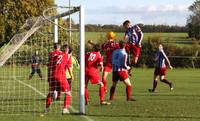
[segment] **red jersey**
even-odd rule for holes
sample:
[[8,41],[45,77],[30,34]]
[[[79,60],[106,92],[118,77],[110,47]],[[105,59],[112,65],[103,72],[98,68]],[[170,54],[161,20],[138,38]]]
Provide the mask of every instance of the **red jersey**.
[[103,56],[99,53],[101,52],[88,52],[85,56],[85,62],[86,68],[93,68],[98,69],[98,65],[101,64],[103,64]]
[[112,41],[109,41],[105,43],[102,45],[102,48],[106,55],[106,66],[112,66],[111,62],[112,56],[113,51],[120,48],[118,43],[116,43]]
[[68,54],[61,52],[63,53],[60,53],[56,55],[53,57],[52,76],[55,80],[60,81],[66,80],[66,70],[69,58],[68,60]]
[[49,55],[49,63],[47,65],[48,67],[52,67],[53,65],[54,57],[62,53],[62,51],[58,50],[53,50],[55,51],[51,51]]

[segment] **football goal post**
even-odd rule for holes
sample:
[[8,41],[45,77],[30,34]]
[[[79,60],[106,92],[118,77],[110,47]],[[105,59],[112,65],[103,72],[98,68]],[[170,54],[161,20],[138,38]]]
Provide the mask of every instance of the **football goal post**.
[[[71,85],[72,95],[72,101],[70,107],[70,112],[85,114],[84,89],[85,64],[84,60],[85,50],[85,39],[84,16],[84,9],[82,6],[74,7],[70,7],[56,6],[51,8],[45,9],[42,16],[27,19],[24,25],[20,29],[13,37],[8,43],[0,48],[0,114],[20,114],[33,113],[35,114],[44,112],[45,106],[45,100],[49,90],[49,85],[47,80],[48,76],[48,70],[47,66],[49,59],[49,53],[55,49],[53,49],[55,41],[61,46],[68,43],[73,50],[73,57],[75,61],[73,63],[73,73],[75,78]],[[49,113],[54,113],[52,114],[61,113],[63,106],[63,96],[62,92],[60,101],[56,100],[51,105]],[[33,59],[37,60],[37,68],[35,68],[36,65]]]

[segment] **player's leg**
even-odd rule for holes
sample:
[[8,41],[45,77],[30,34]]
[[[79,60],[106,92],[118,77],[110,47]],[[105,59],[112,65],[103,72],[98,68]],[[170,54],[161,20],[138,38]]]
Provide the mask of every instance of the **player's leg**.
[[112,81],[112,85],[110,89],[110,95],[109,100],[113,100],[114,98],[115,91],[117,83],[119,79],[118,72],[116,71],[115,73],[113,70]]
[[36,72],[37,70],[37,73],[41,79],[42,81],[43,78],[42,73],[40,68],[37,68]]
[[154,72],[153,81],[153,88],[148,90],[150,91],[148,92],[155,92],[157,86],[158,80],[160,73],[160,69],[159,68],[155,68]]
[[103,76],[102,77],[102,81],[104,85],[104,89],[106,93],[107,91],[107,80],[106,79],[109,73],[110,72],[106,72],[108,71],[104,68]]
[[63,112],[61,113],[66,114],[70,113],[69,112],[68,109],[70,105],[71,101],[71,93],[69,85],[66,79],[65,81],[63,81],[61,85],[60,85],[62,89],[62,91],[64,91],[65,96],[64,101],[64,105]]
[[32,71],[30,75],[29,76],[29,80],[31,80],[36,71],[36,68],[34,67],[32,67]]
[[88,105],[89,96],[88,87],[89,77],[87,76],[85,76],[85,104]]
[[106,105],[108,103],[104,101],[105,93],[105,88],[103,82],[100,81],[98,84],[99,86],[99,90],[100,104],[102,105]]
[[160,78],[161,82],[162,82],[169,85],[171,91],[172,89],[173,91],[173,87],[172,82],[171,82],[166,79],[166,75],[167,69],[165,68],[161,68],[160,71]]
[[71,101],[71,94],[70,89],[67,93],[66,91],[65,94],[64,105],[63,112],[61,113],[66,114],[70,113],[69,112],[68,108],[69,108]]
[[155,92],[156,90],[156,89],[158,82],[159,75],[154,75],[153,80],[153,88],[148,90],[150,91],[148,92]]
[[132,59],[131,64],[132,66],[137,64],[140,54],[141,49],[140,48],[140,47],[135,46],[137,45],[132,45],[132,49],[131,47],[132,51]]
[[114,96],[117,84],[118,81],[114,81],[113,80],[112,85],[110,89],[110,95],[109,100],[113,100],[114,98]]
[[134,56],[131,58],[133,58],[131,62],[131,64],[132,66],[137,64],[139,57]]
[[45,112],[48,112],[49,110],[49,108],[51,104],[53,96],[53,93],[55,89],[55,81],[50,81],[49,84],[49,90],[48,94],[46,98],[46,103]]
[[167,80],[165,75],[161,75],[163,76],[160,76],[161,83],[162,82],[168,85],[169,85],[171,92],[174,88],[172,82],[171,82]]
[[132,86],[129,78],[128,78],[123,81],[126,86],[126,89],[127,101],[137,101],[133,98],[132,97]]

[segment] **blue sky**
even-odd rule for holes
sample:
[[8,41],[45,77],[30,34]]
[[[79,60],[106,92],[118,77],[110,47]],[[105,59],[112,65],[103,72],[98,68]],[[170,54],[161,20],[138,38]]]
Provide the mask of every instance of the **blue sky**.
[[[75,6],[80,5],[84,5],[85,7],[85,18],[86,24],[116,24],[121,25],[124,20],[128,19],[132,21],[134,23],[155,24],[159,24],[180,25],[185,25],[188,15],[189,15],[188,8],[195,0],[71,0],[71,4]],[[58,5],[68,5],[68,0],[55,0]]]

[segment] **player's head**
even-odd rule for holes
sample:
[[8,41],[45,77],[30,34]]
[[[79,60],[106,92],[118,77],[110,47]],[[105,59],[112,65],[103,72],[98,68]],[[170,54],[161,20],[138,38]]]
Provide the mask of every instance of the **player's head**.
[[100,44],[95,44],[94,47],[95,52],[97,52],[101,50]]
[[65,44],[64,44],[61,49],[64,53],[69,53],[69,45]]
[[54,43],[54,48],[55,50],[60,49],[60,45],[58,43]]
[[161,44],[159,44],[158,47],[159,50],[163,50],[163,45]]
[[121,40],[119,43],[120,49],[123,49],[125,46],[125,42]]
[[130,20],[125,20],[123,23],[123,27],[126,29],[128,29],[131,25],[131,24]]
[[107,35],[107,37],[110,41],[110,39],[114,40],[115,36],[115,33],[111,31],[112,32],[108,32]]

